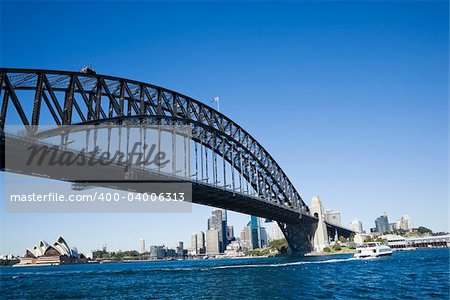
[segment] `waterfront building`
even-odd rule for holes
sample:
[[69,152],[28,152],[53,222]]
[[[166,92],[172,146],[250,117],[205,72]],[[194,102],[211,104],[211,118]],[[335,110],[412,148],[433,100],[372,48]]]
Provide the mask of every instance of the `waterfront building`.
[[326,222],[339,226],[341,226],[341,217],[340,212],[332,210],[326,210],[325,208],[324,213],[324,217]]
[[184,251],[184,247],[183,242],[180,241],[178,246],[176,248],[177,256],[179,259],[183,259],[185,258]]
[[27,248],[24,256],[20,258],[20,262],[18,265],[22,266],[25,265],[55,265],[75,263],[86,263],[87,261],[86,257],[82,254],[78,253],[77,247],[70,248],[69,246],[63,237],[59,237],[52,245],[48,244],[47,242],[42,240],[36,245],[32,248]]
[[420,237],[412,237],[406,238],[406,241],[410,247],[423,248],[441,247],[446,248],[450,247],[450,236],[449,234],[445,234],[443,235],[439,235]]
[[388,217],[386,213],[379,217],[375,220],[376,231],[381,234],[388,233],[389,231],[389,226]]
[[107,252],[107,245],[105,242],[102,246],[102,250],[103,252]]
[[363,229],[362,222],[358,220],[355,218],[350,224],[350,229],[352,230],[356,233],[363,233]]
[[191,236],[191,254],[194,255],[200,255],[205,254],[205,236],[204,232],[200,231],[201,232],[193,233]]
[[393,249],[406,249],[408,246],[408,244],[403,236],[396,235],[390,234],[386,234],[388,235],[383,235],[382,238],[386,239],[387,242],[389,247],[390,247]]
[[163,249],[165,250],[165,257],[170,258],[177,258],[178,256],[177,251],[174,249],[168,248]]
[[150,259],[154,260],[161,259],[165,258],[165,252],[164,246],[155,245],[151,245],[153,246],[150,246]]
[[244,253],[240,244],[238,241],[234,240],[228,245],[224,253],[226,257],[240,257],[244,256]]
[[206,254],[211,255],[216,255],[220,253],[219,232],[218,230],[214,229],[210,230],[206,230]]
[[139,251],[141,254],[145,252],[145,241],[144,239],[140,239],[140,251]]
[[218,231],[219,239],[219,253],[223,253],[226,247],[227,243],[227,220],[226,211],[221,209],[217,209],[212,211],[212,215],[208,220],[207,229],[210,230],[216,230]]

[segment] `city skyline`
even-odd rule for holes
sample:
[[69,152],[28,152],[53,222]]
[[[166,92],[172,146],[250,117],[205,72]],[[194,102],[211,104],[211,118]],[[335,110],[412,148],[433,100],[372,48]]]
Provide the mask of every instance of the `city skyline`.
[[[98,36],[89,25],[78,21],[87,17],[85,3],[22,3],[4,2],[2,6],[1,66],[13,67],[78,70],[91,62],[99,74],[110,74],[152,83],[173,89],[209,104],[212,97],[220,96],[220,110],[252,134],[274,157],[289,177],[306,203],[316,194],[322,198],[325,207],[341,212],[341,223],[347,226],[355,217],[362,221],[366,231],[373,226],[373,220],[385,211],[391,216],[409,215],[417,226],[429,227],[434,231],[448,231],[448,16],[445,10],[419,3],[404,5],[393,3],[329,3],[328,9],[309,3],[262,4],[255,8],[245,4],[141,3],[128,7],[120,3],[112,3],[106,7],[93,2],[89,9],[104,9],[106,14],[98,17],[99,29],[106,34]],[[166,244],[182,241],[189,245],[190,234],[202,226],[213,208],[194,205],[191,214],[9,214],[0,207],[1,252],[17,252],[39,239],[52,240],[61,234],[85,251],[105,242],[110,250],[134,246],[141,237],[153,245],[153,240]],[[238,229],[248,222],[246,215],[229,212],[228,219]],[[135,16],[129,22],[135,36],[114,20],[121,20],[124,14]],[[56,48],[42,32],[52,32],[61,39]],[[170,12],[174,19],[170,23],[162,15],[153,15],[153,11]],[[84,36],[90,43],[74,42],[71,36]],[[75,228],[54,228],[54,224],[76,224]],[[109,46],[119,35],[123,38],[115,49]],[[70,26],[73,31],[69,36],[62,25]],[[0,186],[5,184],[4,174],[0,174]],[[36,224],[42,224],[36,231],[28,232]],[[26,31],[30,38],[17,39]],[[274,17],[270,23],[265,19],[268,14]],[[86,237],[85,232],[93,232],[92,237]]]
[[[225,251],[220,251],[218,243],[217,253],[208,253],[206,247],[207,231],[209,230],[207,225],[205,228],[199,228],[197,232],[190,233],[189,238],[178,240],[173,239],[169,235],[168,239],[170,242],[166,243],[159,240],[153,240],[146,237],[137,239],[135,246],[129,245],[122,248],[107,247],[110,243],[114,245],[116,241],[112,240],[107,242],[103,241],[99,242],[97,246],[86,249],[79,247],[79,252],[86,255],[94,251],[115,252],[134,250],[140,253],[151,252],[151,247],[165,247],[165,249],[177,249],[181,243],[185,245],[184,249],[191,250],[192,246],[193,236],[201,233],[203,241],[203,252],[194,254],[194,255],[203,254],[221,254]],[[364,223],[355,218],[350,222],[344,226],[358,233],[364,233],[368,234],[375,224],[378,218],[374,218],[373,224],[368,224],[364,227]],[[275,221],[268,223],[264,223],[265,233],[268,241],[276,239],[285,238]],[[242,239],[242,232],[247,228],[251,228],[252,216],[247,216],[248,222],[241,227],[237,227],[233,224],[227,226],[230,227],[237,228],[233,237],[237,239]],[[395,223],[399,224],[406,217],[411,223],[411,218],[403,213]],[[0,255],[7,255],[11,254],[16,255],[23,255],[20,251],[18,252],[10,251],[8,252],[0,253]],[[356,231],[353,224],[356,220],[363,230],[360,232]],[[214,211],[221,210],[216,208],[211,208],[211,214],[206,220],[208,224],[212,214],[214,218]],[[335,213],[341,213],[326,208],[325,211],[332,211]],[[248,233],[251,245],[251,237],[251,229]],[[261,218],[257,217],[258,221],[256,222],[262,222]],[[36,238],[39,240],[47,240],[44,238]],[[385,211],[382,216],[387,215]],[[421,224],[420,226],[428,227],[425,225]],[[388,222],[388,226],[393,223]],[[245,241],[239,241],[242,242],[245,244]],[[384,233],[392,231],[390,230]]]

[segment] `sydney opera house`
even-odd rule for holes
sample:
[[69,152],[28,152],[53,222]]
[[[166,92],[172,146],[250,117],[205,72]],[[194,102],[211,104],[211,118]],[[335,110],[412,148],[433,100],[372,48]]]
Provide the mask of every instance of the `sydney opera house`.
[[14,266],[41,265],[55,265],[75,263],[86,263],[87,261],[86,257],[82,254],[79,254],[75,247],[71,248],[69,246],[63,237],[59,237],[52,245],[48,244],[47,242],[42,240],[36,245],[31,249],[27,249],[24,257],[20,257],[20,263]]

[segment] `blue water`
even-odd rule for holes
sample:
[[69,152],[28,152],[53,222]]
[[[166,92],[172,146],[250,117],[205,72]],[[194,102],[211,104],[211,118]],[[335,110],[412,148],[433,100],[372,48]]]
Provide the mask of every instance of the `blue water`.
[[90,299],[94,298],[139,299],[172,299],[177,298],[200,299],[250,299],[427,299],[449,299],[449,249],[431,249],[405,252],[396,252],[393,256],[368,260],[356,260],[350,255],[338,255],[323,257],[311,257],[298,259],[281,258],[237,259],[103,264],[91,265],[75,265],[19,268],[7,267],[0,268],[1,299],[42,299],[55,298]]

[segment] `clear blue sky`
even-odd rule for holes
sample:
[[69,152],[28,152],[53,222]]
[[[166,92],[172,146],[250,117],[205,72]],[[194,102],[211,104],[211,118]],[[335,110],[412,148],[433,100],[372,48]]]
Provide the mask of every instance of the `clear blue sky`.
[[[123,1],[105,2],[5,2],[1,1],[1,66],[14,67],[77,70],[88,64],[93,64],[98,73],[131,78],[167,87],[205,102],[213,96],[220,95],[222,111],[253,134],[281,165],[308,204],[313,195],[319,195],[327,208],[340,210],[344,226],[355,217],[363,221],[364,228],[374,227],[373,220],[385,211],[393,222],[403,214],[410,215],[416,226],[423,225],[437,231],[448,230],[448,34],[448,3],[444,1],[300,2],[272,3],[268,2],[198,3],[127,2]],[[139,238],[146,238],[147,245],[163,243],[173,246],[179,239],[189,243],[191,232],[204,230],[211,208],[196,205],[192,214],[179,215],[135,214],[94,215],[84,214],[42,215],[1,213],[1,253],[14,252],[18,254],[41,238],[50,241],[62,234],[82,251],[98,248],[104,241],[113,249],[139,248]],[[238,233],[249,217],[230,213],[230,219]]]

